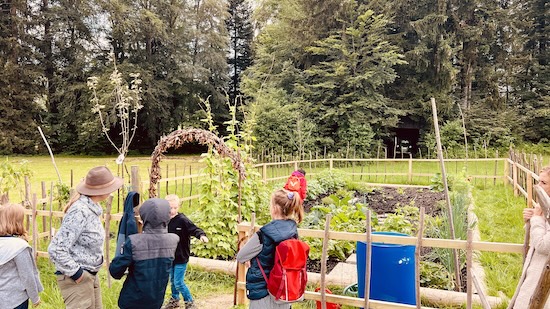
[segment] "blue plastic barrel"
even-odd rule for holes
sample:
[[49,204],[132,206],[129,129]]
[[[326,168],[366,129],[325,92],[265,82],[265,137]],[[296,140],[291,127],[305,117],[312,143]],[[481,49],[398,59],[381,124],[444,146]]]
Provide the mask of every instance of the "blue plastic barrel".
[[[409,245],[386,244],[373,242],[372,247],[371,267],[370,290],[370,299],[414,305],[416,305],[415,282],[415,246]],[[358,297],[363,298],[365,294],[366,242],[357,242],[356,254],[357,260],[358,282]],[[392,232],[373,232],[372,234],[384,235],[409,236],[405,234]]]

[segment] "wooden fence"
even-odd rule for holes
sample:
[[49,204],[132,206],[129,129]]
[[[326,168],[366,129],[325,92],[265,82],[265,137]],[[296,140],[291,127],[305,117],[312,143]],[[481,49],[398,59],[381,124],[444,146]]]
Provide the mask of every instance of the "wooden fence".
[[[467,257],[467,273],[469,274],[467,290],[468,308],[471,308],[473,301],[472,293],[473,289],[473,280],[471,275],[472,259],[472,253],[475,251],[485,251],[505,253],[523,253],[523,245],[519,244],[473,241],[470,232],[467,240],[457,240],[426,238],[402,236],[397,236],[341,232],[303,229],[298,229],[299,237],[305,237],[320,238],[324,239],[327,234],[329,239],[333,240],[358,241],[366,242],[368,244],[375,242],[385,244],[411,245],[416,246],[416,250],[420,250],[423,247],[457,249],[465,250]],[[359,307],[365,307],[365,299],[331,294],[324,294],[327,303],[328,302]],[[245,276],[246,270],[242,263],[239,268],[237,280],[237,304],[245,304]],[[369,308],[377,309],[390,308],[417,308],[417,306],[379,301],[373,300],[369,300]],[[261,227],[247,223],[242,223],[238,225],[239,239],[246,239]],[[307,299],[320,301],[324,293],[307,291],[305,297]],[[484,308],[491,305],[487,298],[480,294],[480,298],[477,302],[485,303]],[[417,270],[416,275],[418,281],[419,274]],[[364,278],[369,278],[367,274]]]
[[[438,160],[425,159],[346,159],[329,158],[329,159],[308,160],[257,164],[255,167],[260,170],[264,182],[278,181],[288,177],[288,172],[269,175],[269,170],[286,166],[290,169],[296,169],[300,167],[308,167],[312,171],[308,176],[315,175],[322,167],[332,169],[337,167],[353,177],[379,177],[386,180],[396,176],[407,178],[404,182],[412,182],[414,177],[432,177],[433,173],[422,172],[420,168],[416,169],[415,164],[419,165],[427,163],[436,164]],[[61,210],[53,210],[53,182],[50,186],[49,194],[47,194],[46,184],[42,181],[40,199],[36,193],[31,193],[29,184],[27,179],[24,205],[27,209],[27,227],[34,252],[39,257],[49,257],[47,252],[38,250],[38,241],[43,238],[51,239],[54,219],[61,221],[64,214]],[[467,162],[482,162],[490,168],[485,169],[485,173],[477,174],[468,174],[471,179],[492,180],[494,184],[498,179],[502,179],[513,186],[516,196],[520,193],[526,197],[528,206],[533,206],[533,186],[538,179],[538,174],[511,158],[505,159],[498,158],[488,159],[471,159]],[[393,244],[413,245],[438,248],[445,248],[467,250],[467,255],[471,255],[473,251],[487,251],[507,253],[523,253],[523,246],[519,244],[503,243],[477,242],[470,240],[454,240],[422,238],[372,235],[372,241]],[[165,192],[169,194],[170,182],[175,182],[175,191],[184,190],[186,181],[190,183],[191,189],[187,195],[182,191],[182,199],[190,201],[199,198],[198,194],[191,194],[194,180],[196,184],[202,174],[191,174],[181,176],[167,177],[160,180],[158,184],[159,193],[161,187],[165,185]],[[365,305],[365,299],[319,293],[307,291],[305,299],[322,300],[359,307]],[[148,180],[142,181],[137,167],[131,167],[130,187],[133,191],[142,192],[147,188]],[[367,241],[366,235],[362,234],[328,231],[328,238],[336,240],[361,241]],[[375,301],[371,300],[370,308],[415,308],[415,306]],[[238,298],[240,304],[244,302],[244,267],[240,267],[240,271],[238,275]],[[299,236],[324,238],[325,231],[299,229]],[[120,221],[122,213],[110,214],[110,205],[104,215],[105,225],[109,226],[111,221]],[[380,166],[388,163],[408,167],[404,170],[396,171],[382,172]],[[238,226],[239,237],[246,237],[252,227],[243,223]],[[499,162],[504,162],[504,174],[498,173]],[[461,159],[446,159],[447,164],[455,162],[466,162]],[[42,217],[41,224],[42,228],[40,233],[38,217]],[[108,255],[110,243],[106,241],[106,251]],[[106,239],[110,239],[108,233]],[[106,260],[111,258],[107,255]],[[254,229],[260,228],[256,225]]]

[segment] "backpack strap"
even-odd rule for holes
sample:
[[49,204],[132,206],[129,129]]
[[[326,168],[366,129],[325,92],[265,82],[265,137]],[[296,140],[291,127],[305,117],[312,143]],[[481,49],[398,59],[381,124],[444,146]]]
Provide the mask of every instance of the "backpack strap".
[[258,258],[257,256],[256,259],[256,260],[260,270],[263,276],[266,283],[268,283],[268,279],[261,264],[259,259]]

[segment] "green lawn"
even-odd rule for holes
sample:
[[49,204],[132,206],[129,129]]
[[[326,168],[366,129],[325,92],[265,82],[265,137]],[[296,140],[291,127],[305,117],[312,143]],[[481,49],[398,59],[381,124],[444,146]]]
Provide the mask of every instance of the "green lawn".
[[[475,212],[478,217],[478,227],[483,241],[495,242],[518,243],[523,243],[525,233],[523,227],[522,210],[526,205],[524,197],[515,197],[511,186],[498,185],[494,187],[485,189],[475,189],[473,193],[475,204]],[[503,292],[507,297],[511,298],[514,292],[521,273],[522,265],[522,256],[518,254],[512,254],[488,252],[482,252],[480,256],[480,260],[486,272],[486,280],[490,295],[498,295],[499,292]]]

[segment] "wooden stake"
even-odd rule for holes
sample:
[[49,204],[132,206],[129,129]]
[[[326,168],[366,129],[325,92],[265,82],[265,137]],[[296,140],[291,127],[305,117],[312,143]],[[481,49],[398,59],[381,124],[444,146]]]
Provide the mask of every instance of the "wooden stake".
[[[447,206],[448,216],[450,226],[451,239],[456,239],[454,227],[454,223],[452,211],[452,207],[449,195],[446,173],[445,164],[443,158],[442,149],[439,126],[438,123],[437,109],[435,99],[431,98],[433,117],[434,126],[436,138],[439,161],[440,161],[442,178],[443,182],[446,201]],[[457,291],[461,292],[460,284],[461,280],[459,259],[457,250],[453,249],[454,262],[455,270],[455,284]]]
[[421,309],[420,284],[420,260],[421,256],[420,255],[422,247],[422,240],[424,228],[424,222],[425,210],[424,205],[420,207],[419,221],[419,225],[417,233],[417,240],[415,250],[415,270],[416,276],[415,283],[416,287],[415,291],[416,303],[416,308]]
[[[105,246],[106,264],[106,268],[109,269],[110,259],[110,230],[111,212],[113,196],[111,194],[106,201],[105,222]],[[111,286],[111,280],[110,276],[107,276],[107,282],[109,289]]]
[[327,268],[328,243],[329,239],[330,224],[332,216],[329,212],[326,216],[324,235],[322,248],[321,267],[320,282],[321,304],[321,309],[326,309],[326,285],[325,281]]
[[31,204],[32,210],[32,240],[33,254],[36,261],[37,255],[37,251],[39,236],[37,222],[37,195],[34,193],[32,196],[32,200]]
[[472,247],[473,231],[470,229],[468,229],[467,234],[467,240],[466,257],[467,279],[467,301],[466,308],[468,309],[472,309],[472,272],[471,268],[472,264]]
[[370,288],[371,266],[372,257],[371,259],[372,253],[372,244],[371,221],[371,210],[367,208],[366,219],[366,236],[367,240],[366,249],[365,274],[365,280],[364,303],[364,308],[369,308],[370,292]]
[[53,209],[53,182],[51,182],[50,196],[49,205],[49,240],[51,241],[53,236],[52,233],[52,227]]

